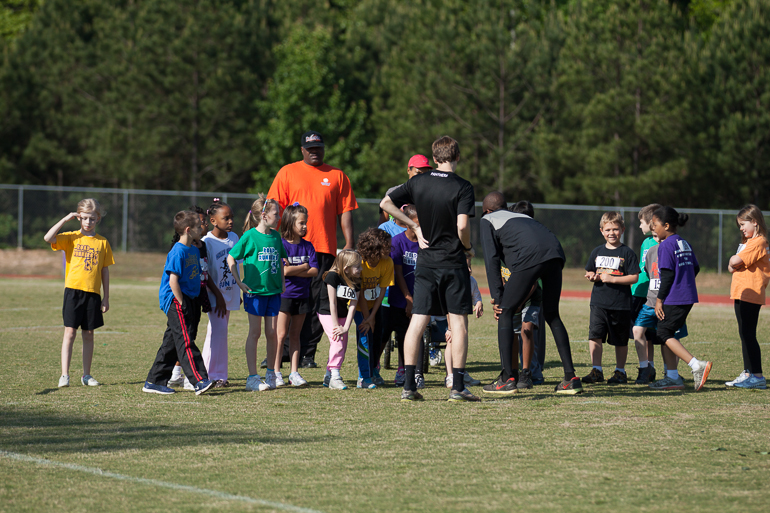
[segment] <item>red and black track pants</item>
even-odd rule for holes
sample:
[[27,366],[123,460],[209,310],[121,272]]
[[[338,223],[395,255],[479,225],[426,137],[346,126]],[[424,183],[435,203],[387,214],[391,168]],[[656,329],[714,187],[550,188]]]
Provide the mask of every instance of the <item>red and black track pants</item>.
[[194,320],[194,314],[193,310],[196,306],[191,298],[184,294],[182,305],[174,297],[167,313],[167,328],[164,334],[162,343],[157,353],[154,363],[147,376],[147,381],[153,384],[165,386],[170,378],[176,362],[179,361],[186,377],[194,385],[199,381],[208,379],[208,377],[201,354],[190,335],[190,329]]

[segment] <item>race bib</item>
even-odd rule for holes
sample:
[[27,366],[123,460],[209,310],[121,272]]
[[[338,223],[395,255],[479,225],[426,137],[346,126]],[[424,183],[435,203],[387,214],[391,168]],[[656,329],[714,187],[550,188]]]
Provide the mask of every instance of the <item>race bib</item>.
[[364,298],[369,301],[374,301],[378,299],[381,289],[378,284],[374,289],[368,289],[364,291]]
[[661,279],[657,278],[655,279],[651,279],[649,282],[649,290],[651,290],[656,291],[660,289],[660,280]]
[[738,254],[745,249],[746,244],[740,244],[737,249],[736,254]]
[[606,269],[619,270],[621,263],[620,257],[597,256],[595,261],[595,265],[597,269],[602,268]]
[[345,285],[339,285],[337,288],[337,297],[350,300],[356,299],[356,293],[354,289],[349,287]]

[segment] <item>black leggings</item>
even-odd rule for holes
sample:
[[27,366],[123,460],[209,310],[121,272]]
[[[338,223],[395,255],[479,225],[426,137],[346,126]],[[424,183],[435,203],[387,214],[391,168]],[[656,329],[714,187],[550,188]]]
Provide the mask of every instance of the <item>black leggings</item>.
[[734,305],[738,326],[739,333],[741,340],[744,365],[745,369],[754,374],[762,374],[761,353],[758,341],[757,342],[756,332],[761,305],[737,300],[735,300]]
[[498,328],[498,341],[502,366],[505,373],[511,373],[512,367],[513,343],[518,345],[513,328],[513,319],[516,312],[521,309],[530,291],[538,278],[542,280],[543,289],[541,309],[541,313],[551,329],[564,369],[565,379],[568,380],[575,376],[568,333],[559,315],[559,304],[562,285],[562,269],[565,261],[559,259],[552,259],[528,269],[512,272],[505,286],[501,302],[502,312],[499,317]]

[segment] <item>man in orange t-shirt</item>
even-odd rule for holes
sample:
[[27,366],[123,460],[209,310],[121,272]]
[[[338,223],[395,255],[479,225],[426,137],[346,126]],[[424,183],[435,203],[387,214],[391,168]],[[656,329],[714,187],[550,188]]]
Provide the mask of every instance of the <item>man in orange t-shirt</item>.
[[[311,295],[313,303],[317,306],[323,281],[323,274],[330,269],[337,252],[337,223],[341,226],[345,242],[344,249],[352,249],[354,245],[354,236],[352,211],[359,208],[348,178],[341,170],[324,163],[325,148],[322,136],[318,132],[308,131],[301,136],[301,148],[303,160],[287,165],[280,169],[269,190],[267,197],[278,201],[282,209],[296,202],[308,209],[308,231],[305,239],[313,244],[319,264],[319,274],[311,281]],[[302,357],[301,367],[316,367],[314,360],[317,345],[324,332],[316,315],[307,315],[300,337],[301,343],[300,353]]]

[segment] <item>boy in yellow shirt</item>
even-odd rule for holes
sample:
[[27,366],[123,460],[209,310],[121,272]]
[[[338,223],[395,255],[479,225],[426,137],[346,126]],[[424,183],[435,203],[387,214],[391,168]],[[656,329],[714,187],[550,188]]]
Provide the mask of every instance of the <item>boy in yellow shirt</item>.
[[[83,344],[83,372],[81,383],[88,386],[98,386],[100,383],[90,375],[94,346],[94,330],[104,325],[103,315],[109,308],[109,266],[115,264],[109,242],[103,236],[96,234],[95,228],[105,214],[96,199],[89,198],[79,201],[76,211],[65,216],[48,231],[44,238],[53,250],[65,251],[66,265],[63,309],[64,333],[61,354],[61,365],[62,373],[58,384],[59,388],[69,386],[69,370],[74,342],[79,327],[81,329]],[[81,226],[80,230],[58,234],[63,225],[72,219],[78,219]],[[104,292],[103,299],[100,295],[103,286]]]

